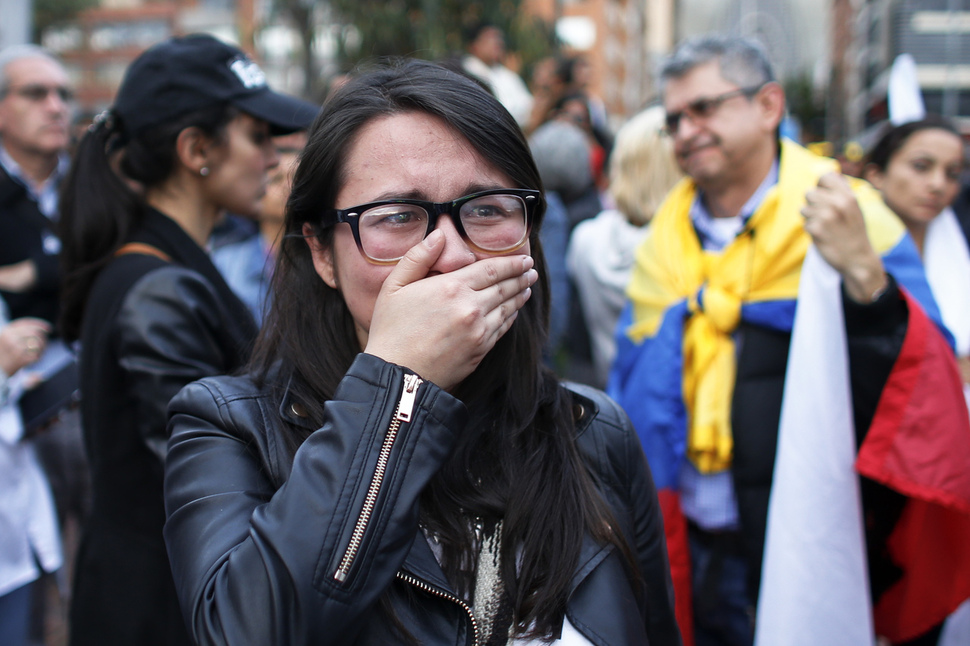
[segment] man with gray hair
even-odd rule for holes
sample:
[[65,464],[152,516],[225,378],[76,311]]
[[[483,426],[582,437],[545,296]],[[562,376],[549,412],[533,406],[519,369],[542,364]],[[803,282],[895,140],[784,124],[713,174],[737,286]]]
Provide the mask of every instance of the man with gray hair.
[[[51,332],[56,324],[59,307],[60,278],[59,263],[60,242],[56,231],[59,183],[67,172],[73,93],[67,72],[58,60],[44,48],[28,44],[11,46],[0,51],[0,301],[6,301],[11,319],[34,322]],[[25,436],[40,428],[45,430],[29,440],[47,476],[61,520],[69,516],[78,523],[85,515],[89,485],[77,410],[63,411],[60,407],[64,393],[70,394],[76,382],[54,378],[28,392],[45,412],[33,418],[26,393],[19,401]],[[22,372],[42,370],[70,377],[73,354],[53,333],[45,345],[30,337],[23,341],[36,350],[32,361]],[[24,499],[25,489],[0,492],[9,508],[31,509],[33,502]],[[37,564],[37,551],[21,554],[18,573]],[[37,586],[35,608],[40,616],[47,598],[42,587]],[[43,623],[35,617],[32,633],[43,632]],[[24,524],[23,531],[30,535],[30,523],[37,524],[36,519]],[[4,562],[4,573],[11,572],[11,563]],[[40,566],[50,569],[46,560]]]
[[[899,378],[908,335],[922,329],[945,348],[945,342],[915,299],[928,292],[916,249],[878,195],[866,183],[840,176],[837,164],[778,136],[786,101],[762,47],[749,39],[705,35],[680,44],[661,68],[666,127],[679,165],[688,177],[675,187],[660,207],[640,248],[627,292],[630,302],[619,325],[623,331],[608,389],[632,418],[651,466],[664,512],[679,623],[687,644],[748,646],[753,643],[782,406],[797,303],[802,308],[802,268],[811,245],[841,284],[841,302],[847,346],[852,414],[862,461],[871,437],[892,437],[904,422],[886,415],[879,400]],[[883,474],[867,471],[863,486],[872,600],[876,605],[876,631],[900,643],[923,634],[933,641],[951,600],[923,613],[915,625],[888,625],[878,603],[886,593],[907,582],[910,572],[884,548],[909,500],[886,486]],[[945,353],[936,358],[913,357],[914,364],[949,375]],[[941,420],[925,409],[907,420],[935,429]],[[959,392],[960,384],[948,378],[940,392]],[[931,296],[922,305],[938,321],[938,312]],[[835,366],[822,365],[823,377],[839,373]],[[937,411],[952,411],[954,403],[947,400]]]
[[67,74],[62,65],[45,49],[32,45],[15,45],[0,51],[0,294],[8,302],[12,318],[32,316],[56,323],[59,284],[58,261],[59,242],[54,229],[57,212],[58,185],[68,166],[67,149],[69,145],[72,93]]

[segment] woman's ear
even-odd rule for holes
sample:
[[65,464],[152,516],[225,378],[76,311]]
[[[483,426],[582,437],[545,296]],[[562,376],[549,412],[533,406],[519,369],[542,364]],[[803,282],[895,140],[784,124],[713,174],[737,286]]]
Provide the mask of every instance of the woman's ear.
[[874,186],[877,190],[882,191],[884,186],[884,173],[875,165],[870,163],[866,165],[863,171],[863,175],[864,179]]
[[335,267],[332,248],[327,248],[321,243],[312,226],[308,223],[303,223],[302,233],[310,251],[315,271],[327,285],[334,289],[338,289],[338,282]]
[[189,127],[179,133],[176,140],[176,153],[180,162],[193,174],[207,174],[207,170],[213,162],[212,158],[213,140],[196,127]]

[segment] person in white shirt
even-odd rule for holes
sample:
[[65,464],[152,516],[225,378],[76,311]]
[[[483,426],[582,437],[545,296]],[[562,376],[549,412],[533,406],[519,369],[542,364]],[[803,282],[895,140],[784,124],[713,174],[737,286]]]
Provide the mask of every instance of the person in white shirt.
[[504,34],[500,28],[489,23],[478,23],[466,32],[466,48],[467,54],[461,62],[465,71],[485,83],[503,106],[511,113],[521,128],[528,124],[531,114],[533,98],[522,78],[515,72],[502,64],[506,54]]
[[6,303],[0,298],[0,642],[6,646],[21,646],[27,644],[30,614],[35,583],[44,572],[53,572],[62,566],[62,555],[58,525],[52,495],[31,443],[23,437],[24,429],[17,400],[29,375],[24,374],[43,352],[50,328],[43,320],[29,318],[8,321]]

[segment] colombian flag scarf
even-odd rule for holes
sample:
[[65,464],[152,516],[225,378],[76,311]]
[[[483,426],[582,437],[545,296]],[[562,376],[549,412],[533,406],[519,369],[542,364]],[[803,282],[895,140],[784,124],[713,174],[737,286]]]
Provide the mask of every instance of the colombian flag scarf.
[[[835,161],[817,156],[788,141],[783,141],[779,179],[733,242],[720,252],[703,251],[688,214],[697,192],[693,182],[686,178],[672,190],[651,224],[650,233],[638,252],[637,263],[627,292],[632,305],[632,318],[626,332],[633,345],[657,342],[682,348],[675,361],[682,366],[682,375],[665,374],[648,388],[667,404],[675,400],[687,432],[663,423],[664,432],[680,454],[680,447],[701,473],[714,473],[730,468],[733,446],[729,415],[735,379],[735,348],[732,336],[741,319],[786,332],[791,332],[802,264],[810,242],[800,214],[806,191],[814,187],[822,174],[839,170]],[[879,194],[862,181],[855,181],[853,187],[866,218],[870,238],[877,252],[884,253],[899,241],[905,229],[884,204]]]

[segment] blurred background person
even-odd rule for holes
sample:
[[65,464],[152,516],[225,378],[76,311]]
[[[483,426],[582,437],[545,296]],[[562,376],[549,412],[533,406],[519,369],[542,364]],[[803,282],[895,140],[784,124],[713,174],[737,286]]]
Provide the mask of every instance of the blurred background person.
[[960,179],[966,164],[966,153],[963,141],[953,124],[939,116],[930,115],[924,119],[890,127],[874,146],[865,163],[865,178],[881,192],[888,206],[900,217],[917,246],[926,269],[927,278],[940,309],[943,321],[953,336],[966,394],[970,397],[970,250],[968,240],[951,207],[960,190]]
[[[867,625],[899,644],[917,636],[933,640],[943,619],[970,594],[970,560],[964,558],[970,519],[965,508],[939,501],[965,499],[970,425],[963,402],[955,363],[935,325],[939,318],[918,256],[901,223],[869,184],[840,175],[838,164],[778,135],[787,103],[764,48],[755,40],[709,33],[683,41],[663,63],[660,78],[666,121],[679,167],[690,177],[677,184],[659,207],[636,254],[609,388],[635,423],[662,497],[680,628],[698,644],[731,644],[772,643],[796,626],[805,643],[832,643],[838,631],[860,630],[851,642],[873,641]],[[878,465],[874,447],[895,437],[912,437],[914,442],[895,454],[919,484],[907,487]],[[880,403],[902,386],[920,394],[901,404],[899,415],[882,414]],[[835,563],[864,536],[866,551],[857,555],[854,573],[823,565]],[[784,449],[792,439],[824,439],[823,430],[840,432],[794,456]],[[921,576],[939,578],[933,596],[917,593]],[[891,538],[919,543],[918,553],[899,554]],[[796,312],[802,320],[825,300],[808,326],[795,326]],[[820,520],[826,522],[826,541],[815,541]],[[824,292],[812,267],[830,277]],[[823,386],[845,377],[828,397]],[[908,511],[928,509],[917,521]],[[845,468],[822,469],[838,460]]]
[[[59,190],[70,163],[67,150],[70,144],[74,89],[61,62],[44,48],[27,44],[11,46],[0,51],[0,296],[6,301],[11,319],[35,317],[48,322],[53,334],[37,367],[38,374],[51,375],[74,360],[73,353],[60,339],[54,328],[59,310],[61,244],[57,234]],[[72,553],[90,502],[90,480],[81,437],[79,416],[76,410],[66,410],[33,439],[34,449],[52,489],[68,556]],[[31,633],[35,640],[43,633],[48,594],[37,594]],[[69,581],[47,578],[48,585],[58,584],[62,607],[69,602]],[[65,383],[66,390],[73,391],[77,383]]]
[[[608,156],[608,151],[594,131],[591,121],[591,115],[586,97],[579,93],[566,93],[556,103],[554,110],[554,118],[570,121],[579,127],[588,138],[589,152],[589,162],[594,183],[598,190],[602,191],[606,189],[607,184],[606,171],[606,164]],[[608,144],[612,148],[612,140]]]
[[71,104],[73,93],[64,67],[45,49],[32,45],[16,45],[0,51],[0,293],[7,302],[12,318],[35,316],[54,324],[57,317],[59,281],[58,260],[59,243],[55,231],[59,186],[69,164],[67,150],[70,140]]
[[580,222],[573,231],[567,253],[567,266],[576,291],[589,335],[596,380],[599,387],[605,386],[616,348],[614,335],[618,318],[626,300],[625,290],[633,263],[635,251],[646,232],[650,220],[667,193],[682,176],[674,158],[672,144],[664,129],[664,109],[660,106],[654,106],[633,117],[618,131],[609,169],[609,194],[616,207],[602,210],[595,218]]
[[477,22],[465,32],[466,54],[462,61],[465,71],[484,82],[500,102],[513,116],[520,127],[526,127],[530,119],[533,100],[527,86],[518,73],[505,66],[506,52],[505,36],[500,28],[488,22]]
[[[540,233],[545,250],[550,280],[551,307],[549,336],[546,351],[546,359],[559,373],[574,378],[566,373],[573,355],[585,356],[589,352],[574,346],[566,337],[574,317],[572,289],[566,266],[566,250],[574,218],[593,217],[599,208],[598,193],[593,182],[589,158],[589,142],[582,130],[570,120],[551,119],[534,131],[528,141],[534,159],[542,178],[547,205],[546,218]],[[595,207],[589,204],[591,198],[595,198]],[[578,377],[577,381],[586,381],[585,377]]]
[[593,217],[602,210],[602,202],[593,171],[593,140],[571,112],[560,109],[564,102],[560,98],[550,119],[536,129],[529,138],[529,145],[541,173],[545,190],[556,192],[562,200],[567,213],[569,232],[582,220]]
[[[61,324],[66,338],[81,340],[80,362],[84,437],[92,471],[94,499],[77,560],[70,623],[71,644],[189,644],[162,538],[164,519],[162,483],[167,447],[167,405],[183,385],[204,376],[232,372],[246,362],[257,328],[245,305],[233,294],[204,249],[214,226],[228,211],[253,217],[259,209],[266,191],[268,171],[279,163],[272,136],[307,128],[315,115],[316,106],[271,91],[261,70],[240,50],[204,34],[169,39],[147,50],[129,66],[112,109],[100,117],[82,141],[64,189],[61,219],[65,278]],[[137,195],[114,169],[144,188]]]
[[592,91],[594,80],[594,67],[585,56],[578,54],[560,59],[560,65],[558,75],[564,86],[563,95],[575,94],[582,97],[586,106],[591,132],[608,157],[612,148],[613,136],[609,121],[609,117],[605,102]]
[[591,351],[584,321],[566,265],[566,247],[576,224],[593,217],[603,209],[601,193],[594,174],[596,141],[582,125],[587,122],[584,102],[560,97],[553,109],[550,119],[537,128],[529,138],[529,144],[543,181],[548,203],[547,220],[542,232],[547,251],[553,304],[550,331],[550,355],[558,372],[566,378],[593,385]]
[[58,571],[63,561],[60,537],[53,498],[31,441],[24,437],[24,426],[17,403],[18,397],[23,390],[28,366],[36,361],[43,351],[51,328],[48,322],[34,318],[25,318],[9,321],[6,303],[0,297],[0,642],[5,646],[25,646],[29,643],[31,610],[36,596],[43,593],[36,583],[43,574]]
[[529,86],[533,99],[532,109],[528,124],[522,127],[527,136],[552,117],[555,106],[559,99],[563,96],[566,86],[560,74],[561,58],[557,56],[547,56],[533,65]]
[[256,216],[258,230],[246,238],[214,248],[211,254],[214,263],[235,293],[246,305],[254,316],[258,324],[262,322],[264,312],[268,304],[273,267],[282,235],[286,202],[288,198],[299,154],[306,142],[306,133],[302,131],[274,138],[279,158],[279,165],[270,171],[266,192]]

